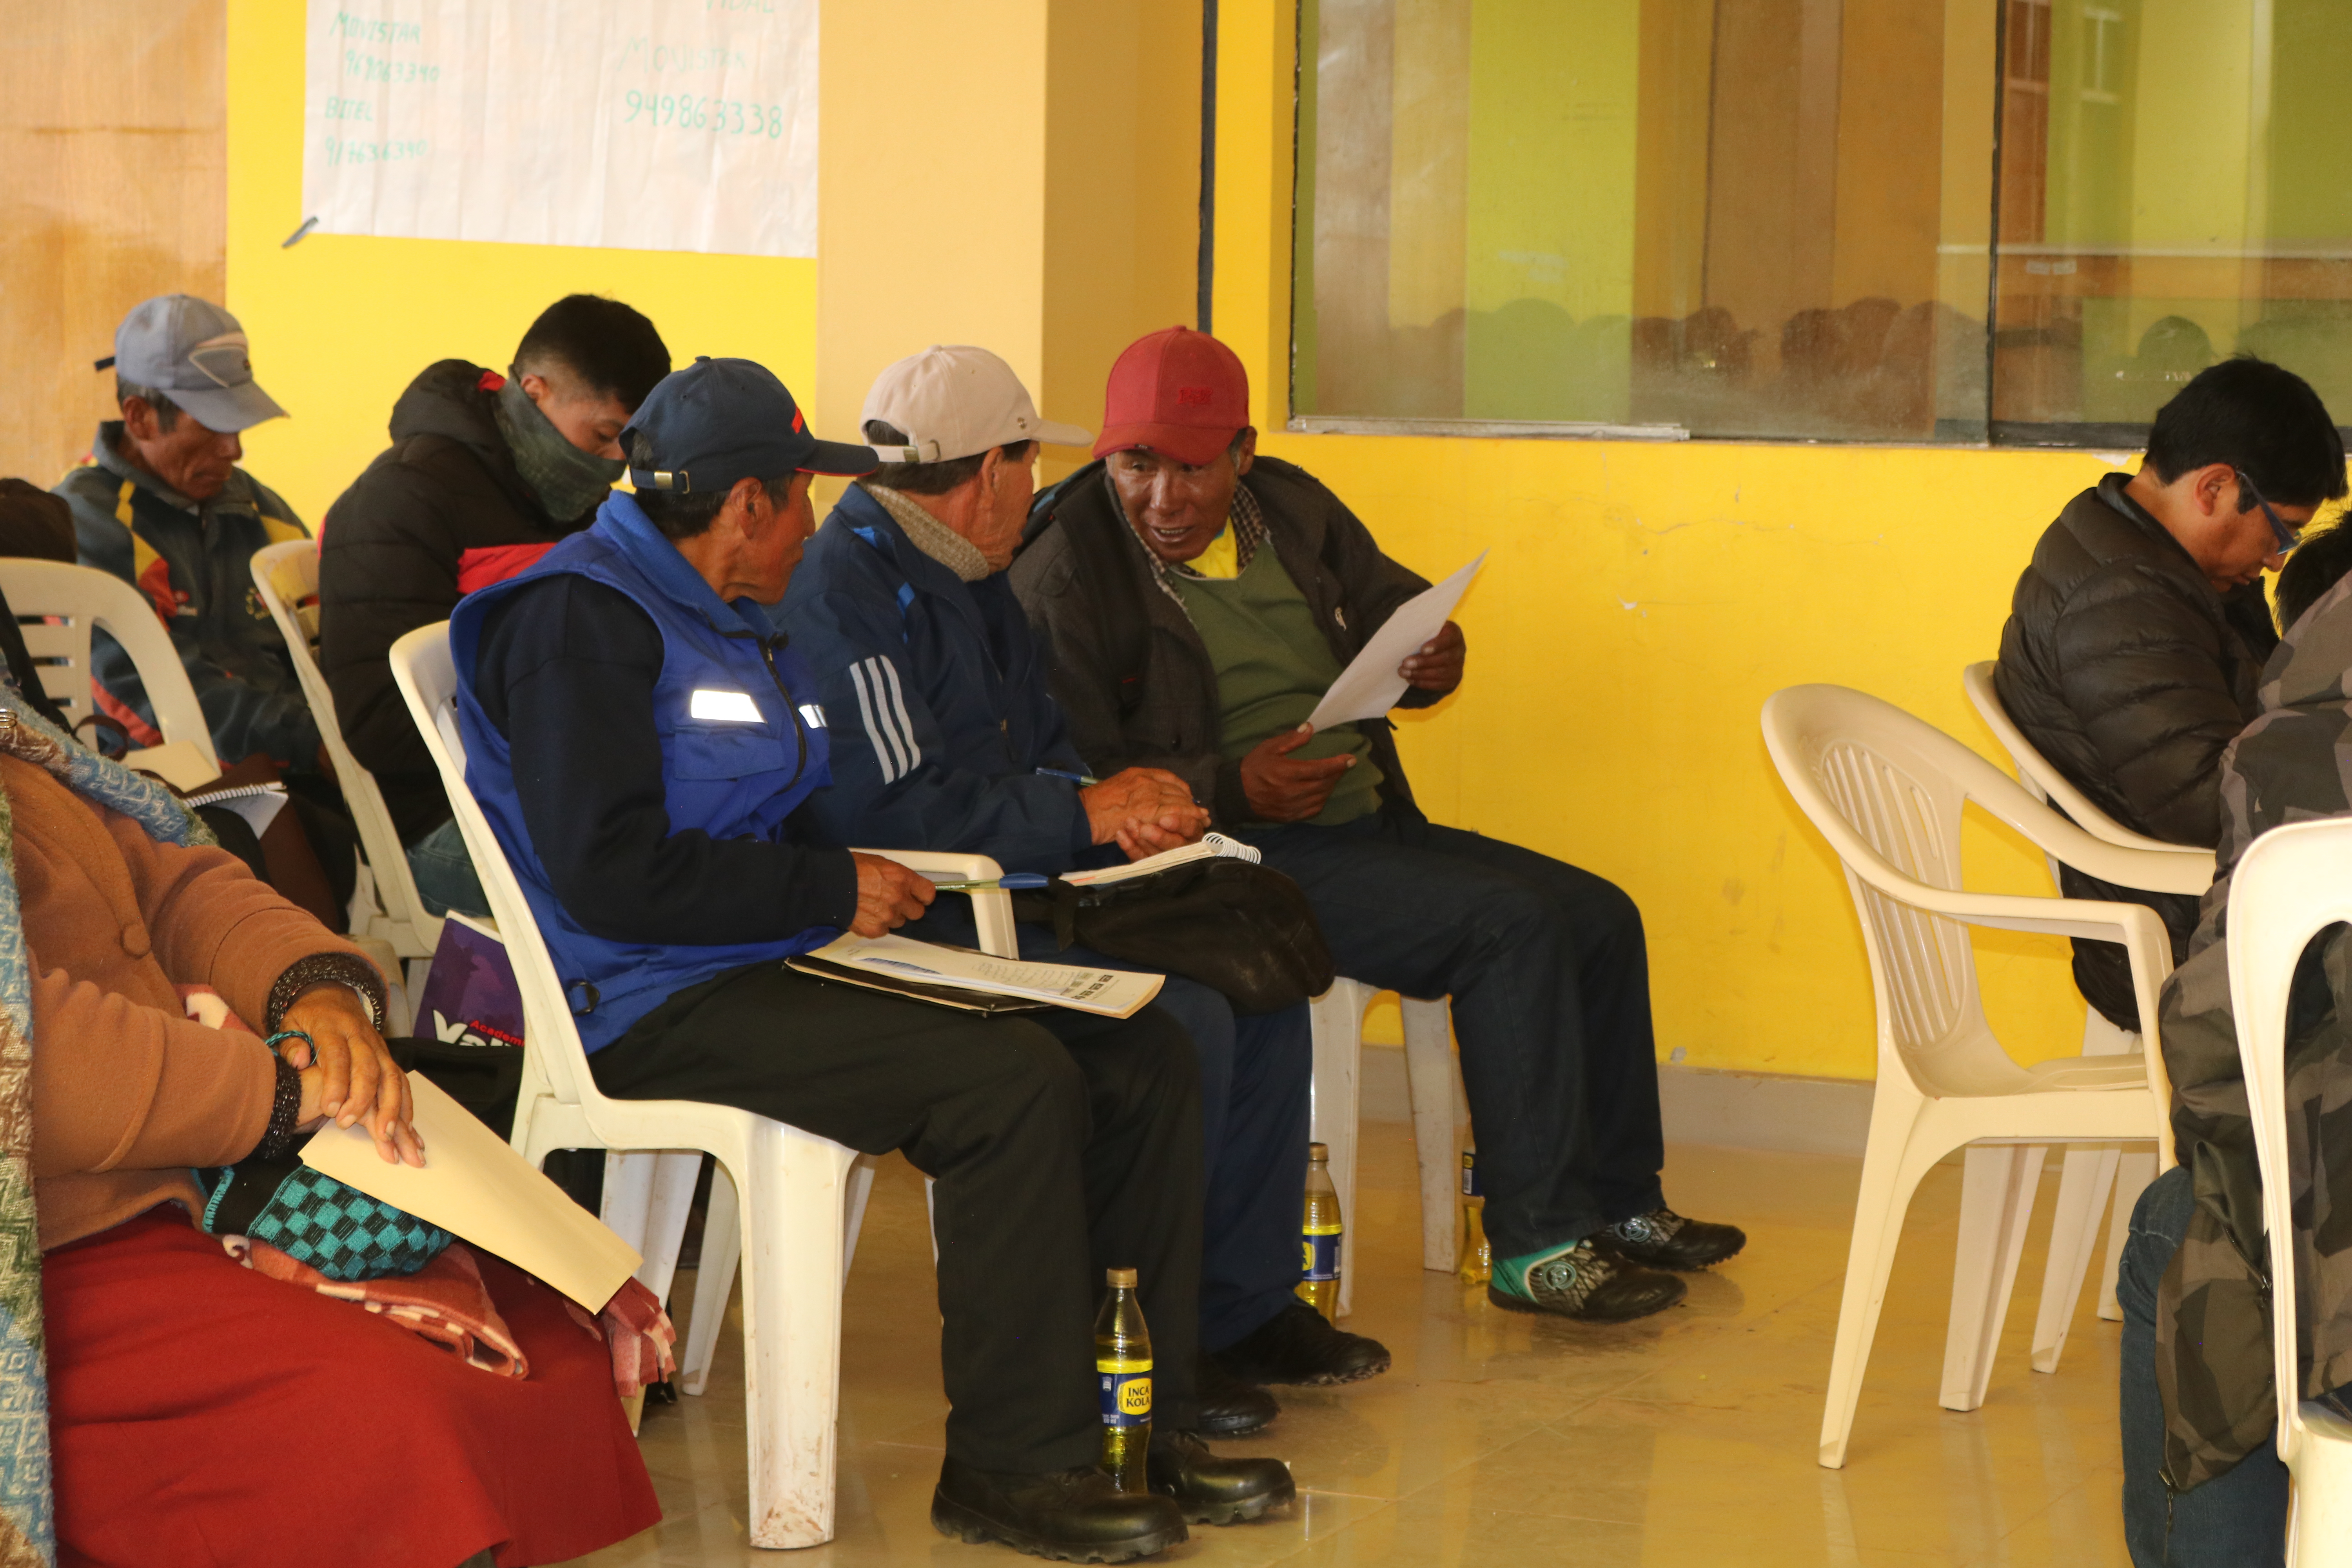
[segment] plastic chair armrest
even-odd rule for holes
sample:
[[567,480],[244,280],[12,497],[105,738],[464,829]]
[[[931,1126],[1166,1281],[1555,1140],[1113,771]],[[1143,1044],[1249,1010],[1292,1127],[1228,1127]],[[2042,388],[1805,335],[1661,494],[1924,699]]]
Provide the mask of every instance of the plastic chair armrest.
[[[997,879],[1003,870],[992,858],[974,854],[899,849],[860,848],[854,851],[887,858],[936,881],[983,881]],[[973,891],[971,895],[980,946],[983,952],[996,957],[1015,958],[1018,952],[1010,894],[1002,889]]]

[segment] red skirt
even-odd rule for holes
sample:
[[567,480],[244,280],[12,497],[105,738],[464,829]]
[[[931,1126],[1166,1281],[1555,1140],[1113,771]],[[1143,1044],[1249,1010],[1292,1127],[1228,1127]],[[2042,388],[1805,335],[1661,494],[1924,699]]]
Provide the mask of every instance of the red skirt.
[[557,1293],[494,1258],[479,1257],[486,1285],[528,1357],[531,1374],[520,1382],[483,1372],[353,1303],[331,1299],[247,1270],[168,1205],[45,1257],[44,1289],[59,1557],[68,1565],[274,1568],[451,1568],[488,1548],[501,1567],[562,1561],[601,1548],[659,1521],[659,1505],[615,1395],[606,1344],[569,1318]]

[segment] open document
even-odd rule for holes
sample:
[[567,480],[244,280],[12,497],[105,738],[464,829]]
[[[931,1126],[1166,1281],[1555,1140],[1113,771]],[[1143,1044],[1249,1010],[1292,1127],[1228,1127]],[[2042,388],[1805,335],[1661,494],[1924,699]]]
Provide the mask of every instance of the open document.
[[422,1168],[383,1162],[363,1126],[341,1129],[330,1121],[299,1152],[303,1163],[383,1203],[397,1206],[533,1275],[594,1314],[642,1262],[639,1254],[520,1156],[504,1139],[418,1072],[409,1073],[416,1130],[424,1142],[426,1163]]
[[1262,853],[1255,847],[1212,831],[1196,842],[1122,865],[1063,874],[1061,879],[1074,886],[1089,886],[1124,881],[1205,858],[1230,858],[1258,863]]
[[892,935],[870,939],[846,935],[805,956],[855,973],[861,972],[923,985],[944,986],[1121,1018],[1132,1016],[1157,994],[1164,979],[1160,975],[999,958]]
[[1460,570],[1398,607],[1328,689],[1307,721],[1318,732],[1337,723],[1380,717],[1397,705],[1408,684],[1397,671],[1403,660],[1437,636],[1487,557],[1484,553]]

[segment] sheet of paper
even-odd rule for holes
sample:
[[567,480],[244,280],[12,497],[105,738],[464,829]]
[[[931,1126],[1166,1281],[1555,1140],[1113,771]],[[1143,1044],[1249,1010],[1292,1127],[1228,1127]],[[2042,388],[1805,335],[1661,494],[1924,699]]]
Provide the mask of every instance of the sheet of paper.
[[252,794],[240,794],[202,804],[233,812],[244,819],[257,837],[268,830],[288,802],[289,796],[281,789],[275,788]]
[[1117,1017],[1129,1017],[1159,994],[1163,975],[1003,959],[940,946],[894,935],[868,939],[849,935],[836,940],[813,954],[845,965],[929,982],[1046,1001],[1065,1007]]
[[643,1261],[637,1252],[524,1160],[507,1142],[421,1074],[410,1073],[416,1128],[424,1139],[427,1163],[420,1168],[383,1162],[363,1128],[323,1127],[300,1152],[303,1163],[383,1202],[410,1212],[534,1275],[594,1314]]
[[1449,577],[1399,606],[1328,689],[1307,721],[1318,731],[1333,724],[1381,716],[1396,705],[1408,684],[1397,672],[1402,662],[1437,634],[1482,566],[1487,552],[1484,553]]
[[133,770],[153,773],[181,791],[196,791],[212,783],[221,773],[220,768],[205,759],[203,752],[189,741],[175,741],[155,747],[130,751],[121,759]]

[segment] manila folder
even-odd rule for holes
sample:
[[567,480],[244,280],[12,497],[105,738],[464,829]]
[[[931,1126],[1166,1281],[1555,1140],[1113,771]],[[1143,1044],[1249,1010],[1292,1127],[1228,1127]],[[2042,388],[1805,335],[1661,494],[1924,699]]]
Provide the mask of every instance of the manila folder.
[[643,1261],[639,1254],[527,1162],[506,1141],[420,1073],[410,1072],[415,1128],[424,1140],[426,1163],[422,1168],[383,1162],[363,1126],[325,1125],[301,1150],[303,1163],[377,1199],[409,1212],[529,1272],[595,1314]]

